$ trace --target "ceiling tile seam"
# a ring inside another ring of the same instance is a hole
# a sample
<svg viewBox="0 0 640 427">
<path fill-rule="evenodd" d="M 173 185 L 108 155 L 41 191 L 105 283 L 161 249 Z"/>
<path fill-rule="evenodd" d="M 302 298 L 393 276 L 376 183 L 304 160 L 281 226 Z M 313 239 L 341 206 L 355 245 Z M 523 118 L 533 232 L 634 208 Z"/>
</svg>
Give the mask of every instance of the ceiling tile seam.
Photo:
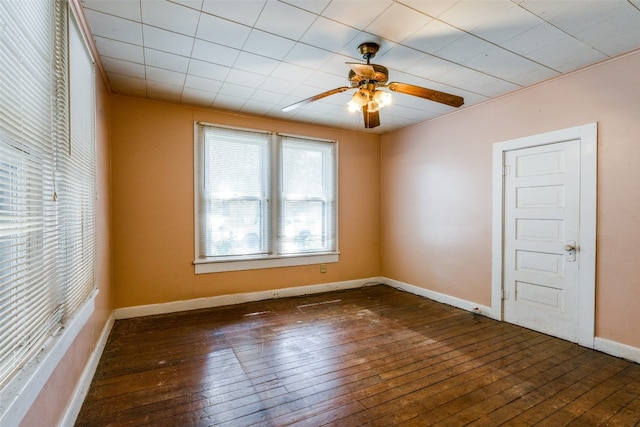
<svg viewBox="0 0 640 427">
<path fill-rule="evenodd" d="M 611 55 L 601 51 L 595 47 L 592 43 L 588 43 L 585 41 L 580 39 L 574 35 L 564 30 L 560 27 L 552 22 L 545 19 L 539 15 L 532 11 L 528 9 L 523 4 L 516 4 L 524 10 L 555 28 L 564 34 L 577 41 L 582 44 L 587 46 L 599 53 L 603 55 L 607 58 L 611 58 Z M 557 71 L 561 74 L 563 72 Z"/>
<path fill-rule="evenodd" d="M 394 0 L 398 3 L 415 11 L 416 12 L 441 23 L 456 29 L 466 34 L 488 43 L 497 48 L 513 54 L 527 61 L 535 63 L 549 70 L 560 74 L 561 72 L 545 64 L 539 62 L 503 47 L 474 33 L 454 25 L 452 23 L 446 22 L 439 18 L 427 14 L 403 3 L 402 1 Z M 401 42 L 398 44 L 408 48 L 413 48 L 413 49 L 428 55 L 434 56 L 450 63 L 477 71 L 481 71 L 466 66 L 465 64 L 458 63 L 432 54 L 428 52 L 405 45 Z M 517 6 L 541 20 L 547 23 L 547 21 L 519 4 L 515 3 L 513 4 Z M 500 79 L 519 86 L 523 86 L 513 82 L 512 82 L 498 76 L 489 76 Z M 447 10 L 451 9 L 455 4 L 448 8 Z M 408 40 L 411 36 L 404 39 Z M 455 42 L 453 40 L 450 44 Z M 441 48 L 447 47 L 446 45 Z"/>
</svg>

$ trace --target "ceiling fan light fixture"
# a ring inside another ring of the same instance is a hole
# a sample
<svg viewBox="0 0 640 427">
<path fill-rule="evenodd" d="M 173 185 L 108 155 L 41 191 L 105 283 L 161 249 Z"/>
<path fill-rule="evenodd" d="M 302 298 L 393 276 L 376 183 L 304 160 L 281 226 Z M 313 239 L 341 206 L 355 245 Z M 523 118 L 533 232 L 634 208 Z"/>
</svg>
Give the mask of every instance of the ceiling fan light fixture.
<svg viewBox="0 0 640 427">
<path fill-rule="evenodd" d="M 387 92 L 380 90 L 376 90 L 374 93 L 373 99 L 377 102 L 380 109 L 381 109 L 390 104 L 392 99 L 391 94 Z"/>
<path fill-rule="evenodd" d="M 372 93 L 368 90 L 363 88 L 356 91 L 352 97 L 351 101 L 347 104 L 349 108 L 349 111 L 354 112 L 361 111 L 363 106 L 368 104 Z"/>
</svg>

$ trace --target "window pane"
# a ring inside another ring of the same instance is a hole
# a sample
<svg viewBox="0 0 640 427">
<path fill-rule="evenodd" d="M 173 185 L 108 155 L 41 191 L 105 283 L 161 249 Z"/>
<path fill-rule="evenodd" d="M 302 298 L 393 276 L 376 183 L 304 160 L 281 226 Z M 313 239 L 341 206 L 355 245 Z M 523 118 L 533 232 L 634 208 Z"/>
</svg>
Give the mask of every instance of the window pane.
<svg viewBox="0 0 640 427">
<path fill-rule="evenodd" d="M 283 137 L 282 148 L 282 182 L 280 230 L 280 253 L 289 254 L 331 251 L 335 249 L 334 226 L 335 222 L 334 203 L 333 154 L 334 144 L 287 137 Z"/>
<path fill-rule="evenodd" d="M 219 256 L 257 254 L 263 252 L 262 223 L 262 200 L 236 199 L 212 199 L 208 217 L 208 227 L 210 239 L 210 255 Z"/>
<path fill-rule="evenodd" d="M 213 257 L 260 255 L 268 251 L 267 233 L 269 221 L 267 196 L 269 188 L 268 165 L 269 144 L 268 134 L 246 132 L 246 136 L 241 131 L 214 127 L 207 130 L 205 138 L 204 161 L 205 166 L 204 175 L 203 204 L 204 211 L 201 217 L 203 235 L 201 246 L 204 251 L 201 255 Z"/>
</svg>

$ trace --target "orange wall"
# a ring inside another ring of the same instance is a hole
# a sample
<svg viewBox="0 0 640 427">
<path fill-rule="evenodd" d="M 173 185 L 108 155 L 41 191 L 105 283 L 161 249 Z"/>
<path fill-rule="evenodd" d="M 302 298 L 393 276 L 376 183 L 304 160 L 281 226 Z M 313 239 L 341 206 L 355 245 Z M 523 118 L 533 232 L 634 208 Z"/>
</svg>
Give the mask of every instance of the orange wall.
<svg viewBox="0 0 640 427">
<path fill-rule="evenodd" d="M 105 326 L 111 317 L 113 309 L 111 286 L 111 220 L 110 207 L 111 203 L 109 134 L 110 130 L 110 95 L 100 76 L 96 80 L 96 95 L 97 99 L 96 122 L 96 188 L 98 195 L 96 206 L 96 257 L 95 272 L 96 284 L 99 291 L 95 301 L 95 309 L 93 314 L 55 370 L 20 425 L 28 427 L 58 425 L 57 421 L 63 417 L 67 406 L 72 398 L 76 387 Z"/>
<path fill-rule="evenodd" d="M 640 293 L 640 74 L 640 51 L 639 51 L 470 108 L 382 137 L 382 208 L 383 276 L 485 305 L 491 304 L 491 213 L 492 143 L 598 121 L 598 199 L 596 305 L 596 336 L 640 348 L 640 335 L 637 331 L 637 316 Z"/>
<path fill-rule="evenodd" d="M 113 276 L 116 307 L 125 307 L 239 293 L 253 292 L 313 284 L 335 282 L 380 276 L 380 136 L 255 118 L 115 95 L 112 99 L 113 237 Z M 193 121 L 200 121 L 339 140 L 339 248 L 341 253 L 339 263 L 328 265 L 328 272 L 322 275 L 318 265 L 195 275 L 192 263 L 194 259 Z"/>
</svg>

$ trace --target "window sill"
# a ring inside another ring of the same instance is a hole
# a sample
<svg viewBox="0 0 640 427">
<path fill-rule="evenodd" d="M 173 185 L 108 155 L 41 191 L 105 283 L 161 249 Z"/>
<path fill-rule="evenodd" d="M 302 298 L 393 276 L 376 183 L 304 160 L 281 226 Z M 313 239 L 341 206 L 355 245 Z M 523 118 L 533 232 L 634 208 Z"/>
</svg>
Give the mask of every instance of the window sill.
<svg viewBox="0 0 640 427">
<path fill-rule="evenodd" d="M 339 261 L 339 253 L 331 253 L 327 254 L 316 254 L 310 255 L 259 259 L 224 261 L 194 261 L 195 274 L 200 274 L 260 269 L 286 267 L 330 263 L 334 263 Z"/>
</svg>

